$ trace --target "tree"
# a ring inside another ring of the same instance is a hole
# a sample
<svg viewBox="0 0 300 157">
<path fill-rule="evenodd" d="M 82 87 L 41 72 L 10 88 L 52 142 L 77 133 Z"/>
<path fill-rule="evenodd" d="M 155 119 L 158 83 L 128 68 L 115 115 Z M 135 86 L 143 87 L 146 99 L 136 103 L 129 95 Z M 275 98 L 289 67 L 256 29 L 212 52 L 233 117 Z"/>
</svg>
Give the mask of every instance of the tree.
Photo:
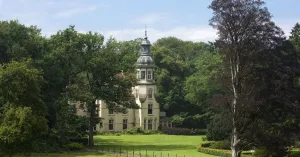
<svg viewBox="0 0 300 157">
<path fill-rule="evenodd" d="M 134 75 L 130 75 L 130 69 L 124 69 L 122 62 L 119 60 L 124 56 L 119 51 L 117 42 L 113 39 L 109 39 L 106 45 L 103 45 L 103 36 L 96 33 L 91 33 L 91 32 L 84 34 L 78 33 L 71 29 L 75 41 L 78 43 L 78 47 L 70 47 L 77 51 L 76 56 L 70 56 L 75 59 L 67 61 L 70 62 L 75 61 L 71 64 L 75 65 L 74 72 L 67 86 L 67 92 L 69 100 L 84 102 L 85 104 L 84 108 L 87 109 L 87 114 L 89 121 L 89 145 L 93 147 L 93 128 L 97 121 L 98 120 L 95 114 L 98 105 L 94 103 L 98 99 L 105 101 L 109 108 L 117 112 L 124 112 L 127 107 L 137 107 L 133 99 L 131 99 L 131 87 L 133 87 L 135 82 Z M 70 30 L 64 30 L 63 34 Z M 123 69 L 124 76 L 121 74 Z"/>
<path fill-rule="evenodd" d="M 288 90 L 283 84 L 288 84 L 294 89 L 294 85 L 289 81 L 295 76 L 285 75 L 288 73 L 281 73 L 282 75 L 278 75 L 278 72 L 284 72 L 273 66 L 276 65 L 283 69 L 292 66 L 290 65 L 283 66 L 282 62 L 277 62 L 281 56 L 274 52 L 283 44 L 284 39 L 282 30 L 275 25 L 271 20 L 271 16 L 266 7 L 263 7 L 264 2 L 260 0 L 213 0 L 209 8 L 213 10 L 213 16 L 209 24 L 218 30 L 218 37 L 216 44 L 220 52 L 223 56 L 224 70 L 222 78 L 222 83 L 226 91 L 226 95 L 220 95 L 214 100 L 219 100 L 217 104 L 225 104 L 230 114 L 232 127 L 231 140 L 232 157 L 239 157 L 243 149 L 254 143 L 255 139 L 250 136 L 255 135 L 255 129 L 262 127 L 265 129 L 262 125 L 257 126 L 257 121 L 263 122 L 267 119 L 273 119 L 268 116 L 260 119 L 273 104 L 275 108 L 293 108 L 295 101 L 293 96 L 295 93 Z M 287 94 L 290 99 L 286 99 L 275 94 Z M 283 76 L 290 76 L 283 80 Z M 281 61 L 286 61 L 285 58 L 281 58 Z M 279 84 L 282 90 L 278 89 Z"/>
<path fill-rule="evenodd" d="M 291 41 L 295 48 L 298 52 L 299 54 L 300 52 L 300 24 L 298 23 L 296 23 L 291 32 L 291 36 L 289 38 L 290 42 Z"/>
<path fill-rule="evenodd" d="M 43 37 L 41 37 L 41 30 L 39 29 L 35 26 L 26 27 L 25 25 L 21 24 L 17 21 L 11 20 L 13 21 L 1 21 L 0 24 L 0 62 L 1 64 L 6 63 L 8 63 L 13 60 L 16 61 L 20 61 L 25 60 L 29 58 L 33 58 L 33 61 L 37 61 L 42 58 L 43 54 L 44 54 L 43 47 L 45 41 Z"/>
<path fill-rule="evenodd" d="M 156 75 L 155 77 L 157 85 L 158 90 L 157 99 L 161 106 L 161 109 L 167 109 L 167 116 L 172 116 L 176 114 L 180 114 L 182 112 L 189 112 L 191 115 L 199 113 L 201 109 L 196 105 L 187 100 L 186 99 L 186 91 L 184 90 L 186 78 L 193 74 L 195 70 L 195 66 L 196 58 L 206 51 L 209 47 L 208 44 L 203 43 L 199 42 L 195 43 L 188 41 L 183 41 L 174 37 L 160 38 L 153 46 L 152 50 L 155 63 L 157 66 Z"/>
<path fill-rule="evenodd" d="M 5 64 L 0 67 L 0 136 L 0 150 L 5 152 L 12 156 L 11 154 L 25 151 L 26 147 L 26 151 L 30 151 L 30 147 L 34 140 L 43 134 L 47 132 L 47 123 L 45 118 L 46 112 L 46 108 L 41 98 L 40 89 L 41 85 L 43 81 L 42 75 L 40 71 L 32 66 L 31 60 L 25 60 L 27 61 L 17 62 L 13 61 L 13 62 Z"/>
</svg>

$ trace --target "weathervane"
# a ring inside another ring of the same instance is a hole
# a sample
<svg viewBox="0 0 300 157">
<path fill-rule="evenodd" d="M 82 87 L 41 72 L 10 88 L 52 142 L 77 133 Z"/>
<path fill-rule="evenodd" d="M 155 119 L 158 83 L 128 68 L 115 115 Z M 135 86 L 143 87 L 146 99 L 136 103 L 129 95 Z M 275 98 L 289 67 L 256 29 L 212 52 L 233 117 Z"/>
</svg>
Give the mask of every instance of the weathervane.
<svg viewBox="0 0 300 157">
<path fill-rule="evenodd" d="M 145 23 L 145 39 L 147 39 L 147 25 Z"/>
</svg>

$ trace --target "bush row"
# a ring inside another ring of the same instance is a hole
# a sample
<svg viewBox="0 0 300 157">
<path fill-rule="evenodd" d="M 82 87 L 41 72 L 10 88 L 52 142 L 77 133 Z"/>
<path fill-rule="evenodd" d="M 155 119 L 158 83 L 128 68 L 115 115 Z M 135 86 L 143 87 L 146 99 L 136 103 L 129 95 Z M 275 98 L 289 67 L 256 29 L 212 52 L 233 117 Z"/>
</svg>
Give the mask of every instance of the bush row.
<svg viewBox="0 0 300 157">
<path fill-rule="evenodd" d="M 207 154 L 219 156 L 224 157 L 229 157 L 233 156 L 230 154 L 232 153 L 231 150 L 226 149 L 228 150 L 218 148 L 218 149 L 215 147 L 221 147 L 219 146 L 223 147 L 225 144 L 225 148 L 228 148 L 228 141 L 218 141 L 216 142 L 204 143 L 199 146 L 198 148 L 198 152 L 206 153 Z M 241 156 L 244 157 L 252 157 L 252 153 L 248 153 L 248 154 L 243 152 Z M 219 144 L 216 144 L 217 143 Z"/>
<path fill-rule="evenodd" d="M 174 135 L 204 135 L 206 134 L 206 130 L 204 129 L 196 129 L 182 128 L 178 128 L 174 127 L 172 128 L 166 127 L 161 129 L 163 134 Z"/>
<path fill-rule="evenodd" d="M 159 134 L 163 133 L 162 132 L 158 130 L 143 130 L 139 127 L 135 127 L 125 131 L 126 130 L 122 131 L 106 131 L 100 132 L 97 134 L 102 135 L 117 135 L 115 136 L 130 134 L 128 135 L 133 135 L 137 134 L 144 135 Z"/>
<path fill-rule="evenodd" d="M 206 134 L 206 130 L 204 129 L 197 129 L 181 128 L 177 128 L 175 127 L 171 128 L 167 127 L 163 128 L 160 130 L 142 130 L 141 128 L 137 127 L 124 131 L 118 132 L 112 131 L 108 131 L 100 132 L 97 134 L 104 135 L 122 135 L 131 134 L 129 135 L 138 134 L 146 135 L 155 134 L 160 134 L 177 135 L 204 135 Z"/>
<path fill-rule="evenodd" d="M 214 149 L 210 148 L 199 147 L 198 150 L 198 152 L 201 152 L 207 154 L 219 156 L 224 157 L 231 157 L 232 155 L 231 156 L 231 151 L 227 150 Z"/>
</svg>

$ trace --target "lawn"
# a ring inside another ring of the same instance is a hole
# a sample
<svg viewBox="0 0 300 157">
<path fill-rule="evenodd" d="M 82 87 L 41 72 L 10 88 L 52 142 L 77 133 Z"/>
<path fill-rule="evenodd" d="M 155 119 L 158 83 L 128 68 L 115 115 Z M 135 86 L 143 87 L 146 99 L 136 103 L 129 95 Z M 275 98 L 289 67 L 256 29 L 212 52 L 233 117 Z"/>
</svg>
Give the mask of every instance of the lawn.
<svg viewBox="0 0 300 157">
<path fill-rule="evenodd" d="M 196 147 L 202 140 L 202 136 L 184 136 L 162 135 L 123 135 L 117 136 L 111 135 L 113 136 L 105 135 L 98 135 L 94 137 L 95 139 L 95 144 L 98 145 L 96 149 L 102 150 L 106 150 L 120 152 L 120 149 L 125 153 L 129 152 L 129 154 L 132 154 L 134 149 L 136 155 L 139 155 L 140 152 L 142 156 L 147 154 L 147 155 L 152 157 L 154 151 L 154 156 L 159 157 L 168 157 L 168 153 L 170 157 L 185 157 L 214 157 L 216 156 L 201 153 L 197 151 Z"/>
<path fill-rule="evenodd" d="M 50 154 L 42 153 L 35 153 L 31 154 L 31 156 L 29 157 L 113 157 L 113 155 L 109 155 L 100 153 L 86 152 L 65 152 L 63 153 L 48 153 Z M 16 156 L 19 157 L 23 157 L 22 155 L 18 155 L 20 156 Z"/>
</svg>

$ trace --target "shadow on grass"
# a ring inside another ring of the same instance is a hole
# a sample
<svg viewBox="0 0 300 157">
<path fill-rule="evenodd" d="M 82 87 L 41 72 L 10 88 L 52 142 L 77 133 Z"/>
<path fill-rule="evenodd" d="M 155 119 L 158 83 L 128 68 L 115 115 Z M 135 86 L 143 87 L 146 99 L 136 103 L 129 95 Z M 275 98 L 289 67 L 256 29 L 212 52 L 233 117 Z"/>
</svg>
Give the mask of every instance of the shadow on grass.
<svg viewBox="0 0 300 157">
<path fill-rule="evenodd" d="M 119 151 L 121 149 L 123 151 L 141 150 L 142 151 L 164 151 L 181 150 L 185 150 L 196 149 L 196 146 L 184 145 L 120 145 L 117 144 L 113 145 L 99 145 L 95 146 L 96 149 L 101 150 L 108 150 L 112 151 L 114 150 Z"/>
<path fill-rule="evenodd" d="M 131 143 L 132 142 L 125 141 L 118 139 L 100 139 L 100 138 L 94 141 L 98 144 L 94 147 L 99 150 L 115 150 L 119 151 L 120 149 L 123 151 L 128 151 L 137 150 L 146 151 L 144 150 L 151 151 L 164 151 L 181 150 L 185 150 L 196 149 L 196 146 L 194 145 L 176 145 L 170 144 L 160 145 L 158 141 L 157 144 L 149 144 L 135 141 Z"/>
</svg>

